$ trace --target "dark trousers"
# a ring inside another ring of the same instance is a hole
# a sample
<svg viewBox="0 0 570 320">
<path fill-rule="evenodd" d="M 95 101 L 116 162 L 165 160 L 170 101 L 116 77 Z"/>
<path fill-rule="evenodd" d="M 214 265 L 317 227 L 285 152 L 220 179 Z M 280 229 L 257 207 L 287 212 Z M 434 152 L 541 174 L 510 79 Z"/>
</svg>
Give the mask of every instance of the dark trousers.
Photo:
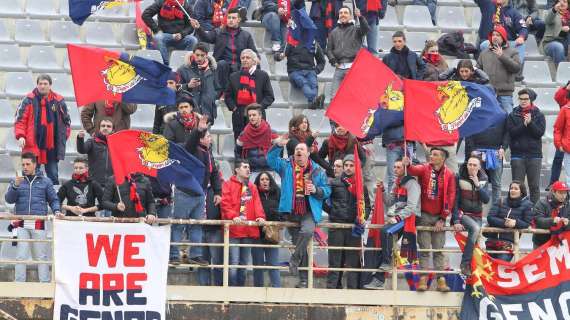
<svg viewBox="0 0 570 320">
<path fill-rule="evenodd" d="M 524 158 L 511 159 L 512 177 L 513 180 L 518 180 L 524 183 L 526 177 L 528 184 L 531 203 L 535 203 L 539 200 L 540 196 L 539 184 L 540 182 L 540 174 L 542 159 L 540 158 L 525 159 Z"/>
<path fill-rule="evenodd" d="M 549 185 L 553 185 L 552 184 L 560 179 L 561 172 L 562 168 L 562 164 L 564 157 L 564 152 L 560 151 L 561 150 L 556 150 L 553 160 L 551 170 L 551 175 L 549 183 Z"/>
<path fill-rule="evenodd" d="M 310 211 L 300 217 L 299 215 L 289 214 L 289 221 L 300 223 L 300 228 L 287 228 L 292 238 L 293 243 L 295 246 L 295 250 L 291 257 L 290 263 L 296 264 L 301 267 L 307 267 L 308 261 L 307 247 L 311 239 L 312 239 L 315 228 L 315 224 Z M 302 281 L 307 281 L 308 277 L 308 273 L 304 270 L 299 270 L 299 279 Z"/>
<path fill-rule="evenodd" d="M 216 74 L 217 76 L 217 81 L 221 92 L 225 92 L 229 85 L 229 79 L 231 73 L 239 70 L 239 56 L 236 64 L 232 64 L 224 60 L 219 60 L 217 64 Z"/>
<path fill-rule="evenodd" d="M 364 256 L 364 269 L 375 269 L 379 267 L 380 263 L 381 252 L 377 251 L 366 250 Z M 377 278 L 382 281 L 386 280 L 385 279 L 385 272 L 362 272 L 360 278 L 360 286 L 361 288 L 365 285 L 371 282 L 373 277 Z M 375 246 L 373 238 L 368 238 L 366 245 L 367 248 L 374 248 Z"/>
<path fill-rule="evenodd" d="M 360 268 L 359 250 L 328 250 L 328 259 L 330 268 L 339 268 L 343 267 L 352 268 Z M 329 229 L 328 236 L 328 245 L 331 246 L 354 247 L 359 247 L 360 245 L 361 238 L 352 235 L 352 229 Z M 327 279 L 327 288 L 333 289 L 337 288 L 342 279 L 342 275 L 340 271 L 329 271 Z M 359 272 L 345 272 L 347 279 L 347 288 L 352 289 L 357 289 L 359 282 Z M 340 286 L 342 289 L 342 284 Z"/>
</svg>

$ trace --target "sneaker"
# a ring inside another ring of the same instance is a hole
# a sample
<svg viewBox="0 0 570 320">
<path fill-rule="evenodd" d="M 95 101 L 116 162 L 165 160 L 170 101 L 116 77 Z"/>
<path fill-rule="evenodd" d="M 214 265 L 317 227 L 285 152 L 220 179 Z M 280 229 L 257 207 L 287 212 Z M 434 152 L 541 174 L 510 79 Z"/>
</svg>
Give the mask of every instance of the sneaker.
<svg viewBox="0 0 570 320">
<path fill-rule="evenodd" d="M 194 264 L 202 266 L 208 266 L 209 264 L 209 262 L 205 260 L 201 257 L 195 257 L 193 258 L 188 258 L 188 263 L 190 264 Z"/>
<path fill-rule="evenodd" d="M 363 287 L 364 289 L 373 290 L 383 290 L 385 289 L 385 285 L 384 281 L 382 281 L 374 277 L 370 283 L 364 285 Z"/>
<path fill-rule="evenodd" d="M 271 47 L 273 52 L 279 52 L 281 50 L 281 46 L 279 42 L 273 42 L 272 47 Z"/>
<path fill-rule="evenodd" d="M 325 95 L 323 94 L 319 95 L 318 95 L 315 100 L 316 107 L 322 109 L 324 108 L 325 99 Z"/>
<path fill-rule="evenodd" d="M 306 280 L 300 280 L 296 285 L 295 287 L 298 288 L 307 288 L 308 286 L 308 284 Z"/>
<path fill-rule="evenodd" d="M 440 292 L 449 292 L 450 290 L 450 288 L 448 286 L 444 277 L 439 277 L 437 280 L 437 285 L 436 290 Z"/>
<path fill-rule="evenodd" d="M 383 263 L 379 266 L 378 270 L 382 272 L 387 272 L 392 270 L 393 268 L 391 264 L 387 263 Z"/>
</svg>

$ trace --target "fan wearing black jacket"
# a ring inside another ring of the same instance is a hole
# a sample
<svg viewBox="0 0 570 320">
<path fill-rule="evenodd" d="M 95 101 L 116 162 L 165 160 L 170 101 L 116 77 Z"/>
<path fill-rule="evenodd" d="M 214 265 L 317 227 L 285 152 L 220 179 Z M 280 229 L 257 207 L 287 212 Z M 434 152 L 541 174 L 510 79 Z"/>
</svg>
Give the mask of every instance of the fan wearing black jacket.
<svg viewBox="0 0 570 320">
<path fill-rule="evenodd" d="M 88 160 L 85 158 L 79 158 L 79 157 L 74 160 L 73 167 L 74 168 L 73 172 L 72 179 L 64 183 L 59 189 L 57 194 L 60 202 L 62 204 L 61 209 L 65 210 L 66 216 L 89 216 L 94 217 L 96 212 L 102 204 L 103 190 L 100 184 L 96 181 L 91 179 L 88 172 Z M 67 199 L 67 203 L 63 204 L 64 199 Z M 98 205 L 95 203 L 97 199 Z"/>
</svg>

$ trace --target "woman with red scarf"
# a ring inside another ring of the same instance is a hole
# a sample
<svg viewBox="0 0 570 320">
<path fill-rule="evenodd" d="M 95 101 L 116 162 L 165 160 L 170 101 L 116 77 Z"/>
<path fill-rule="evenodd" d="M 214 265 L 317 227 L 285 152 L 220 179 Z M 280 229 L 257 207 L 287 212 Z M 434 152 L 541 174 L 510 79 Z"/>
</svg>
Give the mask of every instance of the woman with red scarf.
<svg viewBox="0 0 570 320">
<path fill-rule="evenodd" d="M 352 154 L 354 149 L 354 145 L 358 143 L 358 151 L 361 163 L 365 163 L 366 159 L 366 154 L 356 137 L 347 131 L 344 127 L 337 125 L 335 128 L 333 133 L 323 143 L 319 151 L 319 158 L 324 159 L 318 162 L 326 171 L 328 177 L 334 177 L 334 161 L 338 159 L 343 159 L 348 154 Z M 328 161 L 323 160 L 328 159 Z"/>
<path fill-rule="evenodd" d="M 545 118 L 543 114 L 534 103 L 536 99 L 536 94 L 532 89 L 526 88 L 518 92 L 519 105 L 513 109 L 513 112 L 508 115 L 507 122 L 507 131 L 511 138 L 510 146 L 511 154 L 512 180 L 525 181 L 525 176 L 528 182 L 531 202 L 536 203 L 540 197 L 539 183 L 540 185 L 540 174 L 542 162 L 542 137 L 545 132 Z"/>
<path fill-rule="evenodd" d="M 443 56 L 439 54 L 437 42 L 433 40 L 426 40 L 424 48 L 421 55 L 426 65 L 426 68 L 423 76 L 423 80 L 428 81 L 439 81 L 440 74 L 448 70 L 448 66 Z"/>
<path fill-rule="evenodd" d="M 552 58 L 556 65 L 563 61 L 567 60 L 570 29 L 570 12 L 568 9 L 568 4 L 567 0 L 559 0 L 554 6 L 546 15 L 545 22 L 546 26 L 545 33 L 542 44 L 546 55 Z"/>
<path fill-rule="evenodd" d="M 79 158 L 79 157 L 74 160 L 73 167 L 73 172 L 72 179 L 63 184 L 59 189 L 57 193 L 62 208 L 67 216 L 88 216 L 95 217 L 95 212 L 99 209 L 95 202 L 96 198 L 99 205 L 102 204 L 103 190 L 100 184 L 96 181 L 91 179 L 88 172 L 88 162 L 86 158 Z M 67 203 L 63 205 L 64 199 L 67 199 Z"/>
<path fill-rule="evenodd" d="M 194 112 L 195 104 L 191 96 L 185 93 L 180 93 L 177 97 L 177 104 L 178 112 L 169 113 L 164 116 L 165 127 L 164 132 L 164 137 L 170 141 L 183 145 L 186 141 L 190 133 L 198 124 L 200 117 L 198 113 Z"/>
<path fill-rule="evenodd" d="M 277 135 L 272 133 L 269 123 L 262 118 L 261 105 L 254 103 L 246 107 L 246 114 L 250 122 L 246 126 L 236 142 L 236 153 L 239 158 L 247 159 L 250 164 L 251 172 L 258 172 L 266 170 L 270 170 L 267 164 L 266 156 L 272 144 L 272 140 L 278 137 Z M 254 179 L 256 175 L 252 175 L 252 179 Z"/>
</svg>

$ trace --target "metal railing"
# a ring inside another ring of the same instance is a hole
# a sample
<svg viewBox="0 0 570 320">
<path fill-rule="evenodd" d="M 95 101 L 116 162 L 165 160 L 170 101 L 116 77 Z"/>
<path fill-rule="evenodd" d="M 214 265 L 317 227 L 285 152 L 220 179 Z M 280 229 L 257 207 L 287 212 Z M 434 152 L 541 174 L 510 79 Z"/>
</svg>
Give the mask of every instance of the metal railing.
<svg viewBox="0 0 570 320">
<path fill-rule="evenodd" d="M 271 248 L 282 248 L 293 249 L 294 245 L 281 243 L 277 244 L 230 244 L 230 226 L 235 225 L 258 227 L 268 225 L 286 227 L 298 227 L 298 223 L 288 222 L 277 222 L 269 221 L 261 222 L 247 221 L 235 222 L 231 220 L 211 220 L 177 219 L 168 218 L 164 219 L 157 219 L 158 224 L 177 224 L 211 226 L 219 225 L 223 230 L 223 243 L 202 243 L 174 242 L 170 245 L 207 247 L 205 246 L 223 247 L 223 265 L 216 265 L 178 264 L 177 266 L 200 268 L 223 269 L 223 287 L 229 287 L 229 269 L 268 269 L 288 270 L 288 267 L 282 266 L 252 265 L 229 265 L 230 247 Z M 37 216 L 26 215 L 22 216 L 10 215 L 1 215 L 0 220 L 49 220 L 58 219 L 74 221 L 108 222 L 115 223 L 131 223 L 142 222 L 140 218 L 69 217 Z M 308 288 L 314 288 L 314 271 L 320 271 L 375 272 L 379 269 L 353 268 L 338 268 L 314 267 L 314 253 L 315 245 L 312 238 L 307 248 L 308 258 L 307 266 L 297 268 L 308 272 L 307 282 Z M 514 233 L 513 251 L 514 261 L 520 259 L 522 254 L 526 252 L 520 250 L 520 236 L 525 233 L 538 234 L 548 234 L 549 230 L 533 229 L 507 229 L 483 227 L 478 237 L 481 238 L 483 232 Z M 0 259 L 0 264 L 26 264 L 30 265 L 47 264 L 53 264 L 53 244 L 52 247 L 52 261 L 24 260 L 26 261 Z M 409 272 L 407 269 L 399 269 L 395 258 L 390 274 L 392 278 L 391 290 L 397 290 L 398 275 Z M 326 250 L 353 250 L 380 251 L 382 248 L 366 247 L 317 246 Z M 459 274 L 460 270 L 430 270 L 414 269 L 413 273 L 424 274 L 434 273 L 439 274 Z M 321 223 L 317 226 L 332 229 L 341 229 L 352 228 L 354 224 L 336 223 Z M 52 242 L 51 238 L 44 240 L 7 238 L 0 237 L 0 242 Z M 418 248 L 418 252 L 433 252 L 460 253 L 460 249 L 422 249 Z M 417 226 L 417 231 L 433 231 L 432 227 Z M 383 225 L 368 224 L 367 229 L 381 229 Z M 508 251 L 487 251 L 491 253 L 512 253 Z M 444 232 L 455 230 L 450 227 L 445 227 Z M 399 246 L 393 245 L 393 255 Z M 53 267 L 51 281 L 54 282 Z M 398 240 L 394 237 L 394 243 Z"/>
</svg>

